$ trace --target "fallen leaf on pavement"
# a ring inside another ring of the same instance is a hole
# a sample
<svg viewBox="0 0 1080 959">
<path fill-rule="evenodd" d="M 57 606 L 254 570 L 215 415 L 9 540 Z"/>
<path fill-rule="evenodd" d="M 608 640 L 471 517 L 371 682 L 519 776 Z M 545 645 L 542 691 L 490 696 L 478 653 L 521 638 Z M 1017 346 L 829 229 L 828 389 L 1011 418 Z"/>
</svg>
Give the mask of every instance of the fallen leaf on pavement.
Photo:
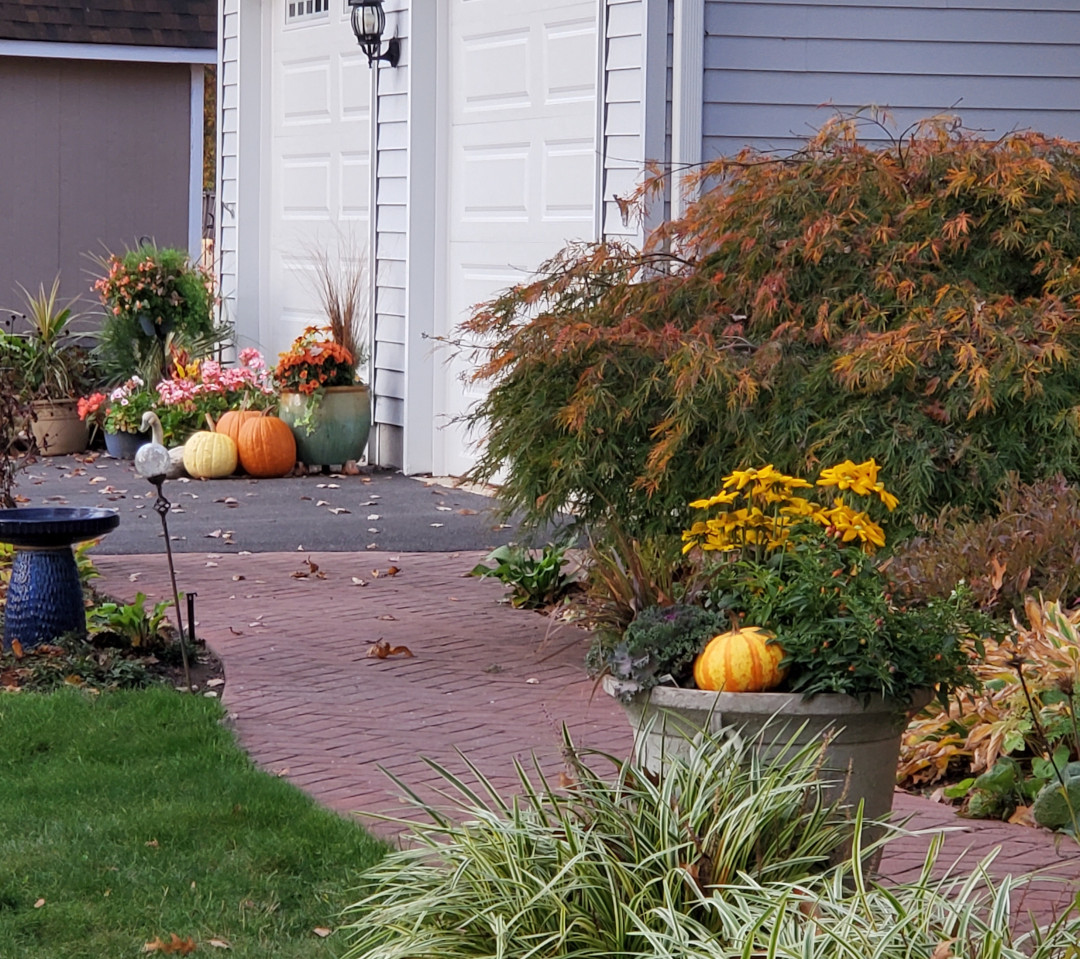
<svg viewBox="0 0 1080 959">
<path fill-rule="evenodd" d="M 387 568 L 386 575 L 390 577 L 394 577 L 401 571 L 400 568 L 394 565 L 392 565 Z"/>
<path fill-rule="evenodd" d="M 440 505 L 437 505 L 436 508 L 439 511 L 453 511 L 452 507 Z"/>
<path fill-rule="evenodd" d="M 376 618 L 383 621 L 396 621 L 396 617 L 390 614 L 382 614 Z"/>
<path fill-rule="evenodd" d="M 355 576 L 351 578 L 353 584 L 362 587 L 367 585 L 367 581 Z"/>
<path fill-rule="evenodd" d="M 391 646 L 386 640 L 379 640 L 367 650 L 367 657 L 372 658 L 384 659 L 391 656 L 400 655 L 411 659 L 414 655 L 407 646 Z"/>
<path fill-rule="evenodd" d="M 457 511 L 459 515 L 477 515 L 478 511 L 468 508 L 463 508 Z"/>
<path fill-rule="evenodd" d="M 107 482 L 106 477 L 100 476 L 92 477 L 88 482 L 92 485 Z"/>
<path fill-rule="evenodd" d="M 334 508 L 330 508 L 328 511 L 335 515 L 339 515 L 343 513 L 347 514 L 351 512 L 349 509 L 342 507 L 338 507 Z"/>
</svg>

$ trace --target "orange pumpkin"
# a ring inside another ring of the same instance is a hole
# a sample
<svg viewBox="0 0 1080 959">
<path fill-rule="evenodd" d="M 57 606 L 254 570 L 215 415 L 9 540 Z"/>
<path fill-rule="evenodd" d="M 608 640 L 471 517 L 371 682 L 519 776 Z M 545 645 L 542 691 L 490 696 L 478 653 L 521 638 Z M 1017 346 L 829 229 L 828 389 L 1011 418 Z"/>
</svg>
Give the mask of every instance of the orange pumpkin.
<svg viewBox="0 0 1080 959">
<path fill-rule="evenodd" d="M 260 412 L 255 410 L 229 410 L 222 415 L 214 428 L 215 432 L 227 434 L 239 447 L 239 433 L 241 427 L 247 420 L 261 416 Z"/>
<path fill-rule="evenodd" d="M 292 470 L 296 463 L 296 443 L 290 427 L 278 417 L 267 415 L 259 415 L 244 420 L 239 431 L 238 451 L 240 463 L 246 472 L 255 477 L 267 478 L 284 476 Z"/>
<path fill-rule="evenodd" d="M 779 665 L 785 654 L 778 644 L 769 642 L 775 635 L 757 627 L 745 627 L 715 636 L 695 660 L 693 672 L 695 681 L 699 689 L 715 691 L 741 692 L 762 691 L 774 688 L 782 682 L 785 672 Z"/>
</svg>

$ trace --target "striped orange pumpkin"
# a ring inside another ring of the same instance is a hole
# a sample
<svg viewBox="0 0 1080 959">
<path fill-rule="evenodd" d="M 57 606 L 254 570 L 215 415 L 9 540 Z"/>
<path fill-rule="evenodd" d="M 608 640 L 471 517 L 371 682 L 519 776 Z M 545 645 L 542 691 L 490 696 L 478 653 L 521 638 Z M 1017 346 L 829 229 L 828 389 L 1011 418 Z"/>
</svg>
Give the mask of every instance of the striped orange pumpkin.
<svg viewBox="0 0 1080 959">
<path fill-rule="evenodd" d="M 785 672 L 778 667 L 785 654 L 779 644 L 767 642 L 775 635 L 757 627 L 746 627 L 721 634 L 713 638 L 695 660 L 693 672 L 695 681 L 699 689 L 715 691 L 742 692 L 765 691 L 776 687 L 782 682 Z"/>
</svg>

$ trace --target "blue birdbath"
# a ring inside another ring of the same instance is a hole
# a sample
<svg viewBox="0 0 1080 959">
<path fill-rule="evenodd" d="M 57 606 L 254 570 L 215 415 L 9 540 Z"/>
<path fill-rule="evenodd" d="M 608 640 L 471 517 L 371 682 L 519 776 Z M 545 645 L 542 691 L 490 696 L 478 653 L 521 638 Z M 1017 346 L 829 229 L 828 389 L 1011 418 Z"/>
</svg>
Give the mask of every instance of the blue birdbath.
<svg viewBox="0 0 1080 959">
<path fill-rule="evenodd" d="M 82 590 L 72 545 L 102 536 L 119 525 L 119 514 L 112 510 L 76 507 L 0 509 L 0 542 L 12 544 L 15 549 L 12 573 L 8 589 L 4 622 L 3 649 L 9 649 L 14 639 L 26 650 L 69 633 L 86 636 L 86 624 Z"/>
</svg>

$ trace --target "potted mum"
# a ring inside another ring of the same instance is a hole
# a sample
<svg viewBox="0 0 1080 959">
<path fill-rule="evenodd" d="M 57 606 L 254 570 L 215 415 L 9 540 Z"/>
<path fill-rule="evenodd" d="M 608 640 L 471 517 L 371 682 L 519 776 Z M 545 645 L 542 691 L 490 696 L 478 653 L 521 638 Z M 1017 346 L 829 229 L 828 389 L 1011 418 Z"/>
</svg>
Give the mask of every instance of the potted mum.
<svg viewBox="0 0 1080 959">
<path fill-rule="evenodd" d="M 274 376 L 281 392 L 279 417 L 291 426 L 296 442 L 298 458 L 306 465 L 331 466 L 362 457 L 371 427 L 370 392 L 357 373 L 367 356 L 363 338 L 367 283 L 363 257 L 345 243 L 336 267 L 326 251 L 310 251 L 315 270 L 314 288 L 328 322 L 324 325 L 308 327 L 280 357 Z"/>
<path fill-rule="evenodd" d="M 890 811 L 900 739 L 910 713 L 933 698 L 975 683 L 972 664 L 981 647 L 981 637 L 995 631 L 994 623 L 975 610 L 962 584 L 946 599 L 919 606 L 895 605 L 879 550 L 886 545 L 885 532 L 873 513 L 892 510 L 898 503 L 878 478 L 879 466 L 871 459 L 858 465 L 850 461 L 822 471 L 815 483 L 780 473 L 770 466 L 731 473 L 716 494 L 689 504 L 702 515 L 683 534 L 686 551 L 699 562 L 703 586 L 681 603 L 642 610 L 618 641 L 590 652 L 591 670 L 604 677 L 605 688 L 625 705 L 633 724 L 642 730 L 637 747 L 640 758 L 655 766 L 680 740 L 665 738 L 665 727 L 701 728 L 738 727 L 746 736 L 762 736 L 765 750 L 777 734 L 784 741 L 800 727 L 799 742 L 828 737 L 827 771 L 851 801 L 864 799 L 866 816 L 879 819 Z"/>
</svg>

